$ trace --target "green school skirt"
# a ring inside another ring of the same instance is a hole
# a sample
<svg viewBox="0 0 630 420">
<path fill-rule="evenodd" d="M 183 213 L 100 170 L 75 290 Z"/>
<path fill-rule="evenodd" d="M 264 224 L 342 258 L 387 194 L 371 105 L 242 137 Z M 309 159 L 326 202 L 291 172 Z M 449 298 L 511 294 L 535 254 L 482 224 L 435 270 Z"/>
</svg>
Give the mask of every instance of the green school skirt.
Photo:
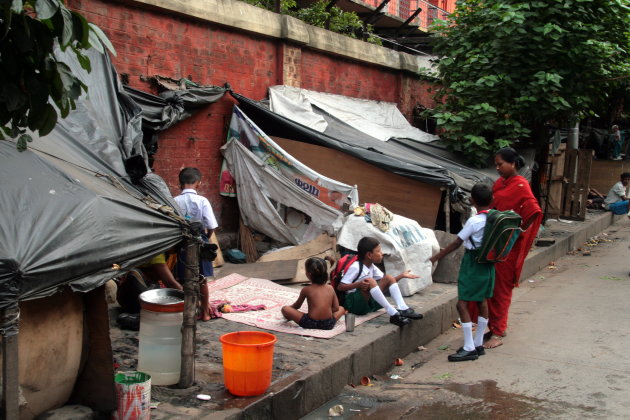
<svg viewBox="0 0 630 420">
<path fill-rule="evenodd" d="M 358 315 L 364 315 L 368 313 L 376 311 L 382 308 L 371 296 L 367 301 L 363 296 L 361 292 L 357 290 L 355 292 L 346 294 L 344 304 L 344 306 L 350 313 Z"/>
<path fill-rule="evenodd" d="M 490 263 L 478 263 L 476 260 L 477 250 L 468 250 L 467 248 L 462 259 L 458 279 L 458 296 L 459 300 L 476 302 L 480 302 L 493 296 L 493 292 L 495 279 L 495 271 L 494 264 Z"/>
</svg>

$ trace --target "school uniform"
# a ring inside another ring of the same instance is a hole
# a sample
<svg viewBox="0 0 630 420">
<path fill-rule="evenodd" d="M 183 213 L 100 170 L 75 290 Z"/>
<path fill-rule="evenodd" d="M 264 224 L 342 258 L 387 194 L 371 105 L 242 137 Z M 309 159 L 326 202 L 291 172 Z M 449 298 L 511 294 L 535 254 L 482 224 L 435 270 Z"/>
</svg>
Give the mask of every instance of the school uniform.
<svg viewBox="0 0 630 420">
<path fill-rule="evenodd" d="M 187 221 L 200 221 L 204 229 L 211 230 L 217 229 L 218 225 L 210 204 L 208 199 L 198 194 L 195 189 L 184 189 L 181 194 L 174 198 L 176 202 L 184 214 Z M 211 261 L 204 260 L 200 260 L 199 268 L 201 277 L 209 277 L 213 276 L 213 265 Z M 181 250 L 179 254 L 179 260 L 177 268 L 178 278 L 184 278 L 184 266 L 181 262 L 185 257 L 185 251 Z M 204 242 L 208 243 L 209 239 L 205 235 L 201 235 Z"/>
<path fill-rule="evenodd" d="M 484 212 L 473 216 L 467 221 L 461 231 L 457 235 L 463 242 L 465 248 L 465 252 L 461 262 L 458 279 L 458 298 L 463 301 L 480 302 L 493 296 L 494 283 L 495 277 L 494 263 L 480 263 L 476 261 L 483 238 L 483 234 L 486 223 L 487 213 Z"/>
<path fill-rule="evenodd" d="M 351 313 L 358 315 L 364 315 L 370 312 L 376 311 L 382 308 L 371 296 L 367 301 L 358 289 L 351 289 L 346 292 L 344 304 L 345 308 Z M 366 278 L 372 278 L 377 281 L 383 278 L 384 274 L 374 263 L 369 267 L 361 264 L 361 272 L 359 275 L 359 262 L 355 261 L 348 268 L 339 283 L 351 284 L 360 281 Z"/>
</svg>

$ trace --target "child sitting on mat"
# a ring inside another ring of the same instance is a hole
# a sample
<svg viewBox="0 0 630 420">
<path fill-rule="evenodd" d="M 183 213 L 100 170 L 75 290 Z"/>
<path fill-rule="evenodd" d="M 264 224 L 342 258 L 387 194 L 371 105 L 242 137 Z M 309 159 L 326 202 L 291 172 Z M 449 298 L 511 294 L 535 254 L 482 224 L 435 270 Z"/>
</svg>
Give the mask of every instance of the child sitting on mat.
<svg viewBox="0 0 630 420">
<path fill-rule="evenodd" d="M 293 305 L 282 307 L 282 314 L 286 319 L 294 321 L 303 328 L 312 329 L 331 330 L 335 325 L 339 318 L 346 312 L 344 308 L 339 305 L 339 302 L 333 287 L 327 284 L 328 278 L 326 262 L 320 258 L 309 258 L 305 263 L 305 269 L 307 277 L 312 284 L 304 287 L 301 291 L 299 297 Z M 298 310 L 302 305 L 306 298 L 308 309 L 308 313 L 304 313 Z"/>
</svg>

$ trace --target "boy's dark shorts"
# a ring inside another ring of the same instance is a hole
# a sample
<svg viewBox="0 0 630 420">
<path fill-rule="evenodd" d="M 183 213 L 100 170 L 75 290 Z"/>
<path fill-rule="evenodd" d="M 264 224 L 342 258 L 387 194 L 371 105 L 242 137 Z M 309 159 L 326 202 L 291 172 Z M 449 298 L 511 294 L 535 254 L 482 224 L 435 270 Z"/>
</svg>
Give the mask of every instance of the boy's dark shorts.
<svg viewBox="0 0 630 420">
<path fill-rule="evenodd" d="M 310 329 L 331 330 L 335 325 L 337 321 L 334 317 L 329 319 L 321 320 L 314 320 L 309 317 L 308 314 L 304 314 L 300 320 L 298 324 L 301 328 Z"/>
<path fill-rule="evenodd" d="M 364 315 L 368 313 L 376 311 L 383 307 L 379 304 L 371 297 L 367 301 L 364 297 L 361 292 L 358 290 L 352 293 L 347 293 L 345 297 L 344 306 L 349 312 L 358 315 Z"/>
<path fill-rule="evenodd" d="M 495 279 L 495 271 L 494 264 L 490 263 L 478 263 L 476 260 L 476 250 L 466 250 L 462 259 L 458 279 L 458 299 L 463 301 L 480 302 L 493 296 L 493 292 Z"/>
</svg>

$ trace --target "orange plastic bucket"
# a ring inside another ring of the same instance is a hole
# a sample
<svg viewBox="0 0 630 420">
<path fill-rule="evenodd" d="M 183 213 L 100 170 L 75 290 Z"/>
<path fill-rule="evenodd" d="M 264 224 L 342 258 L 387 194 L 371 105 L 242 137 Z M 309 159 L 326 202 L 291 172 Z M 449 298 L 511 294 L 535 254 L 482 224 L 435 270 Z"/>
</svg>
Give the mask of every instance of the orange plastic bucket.
<svg viewBox="0 0 630 420">
<path fill-rule="evenodd" d="M 241 331 L 221 335 L 220 340 L 222 345 L 224 376 L 224 384 L 229 392 L 237 396 L 256 396 L 264 393 L 270 385 L 272 372 L 274 345 L 277 339 L 273 334 L 253 331 Z"/>
</svg>

